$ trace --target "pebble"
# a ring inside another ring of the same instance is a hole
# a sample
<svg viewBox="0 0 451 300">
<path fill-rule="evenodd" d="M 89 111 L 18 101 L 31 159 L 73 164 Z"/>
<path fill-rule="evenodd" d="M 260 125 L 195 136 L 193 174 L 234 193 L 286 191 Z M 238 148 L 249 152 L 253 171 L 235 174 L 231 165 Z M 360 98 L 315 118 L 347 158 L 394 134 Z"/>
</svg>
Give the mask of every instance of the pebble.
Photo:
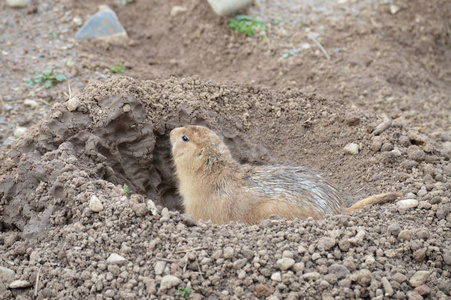
<svg viewBox="0 0 451 300">
<path fill-rule="evenodd" d="M 107 259 L 107 263 L 108 262 L 112 264 L 121 265 L 125 264 L 127 261 L 127 259 L 126 259 L 120 255 L 116 253 L 112 253 Z"/>
<path fill-rule="evenodd" d="M 27 106 L 34 108 L 38 106 L 39 105 L 37 101 L 29 99 L 25 99 L 24 101 L 24 105 Z"/>
<path fill-rule="evenodd" d="M 100 39 L 113 42 L 118 41 L 122 41 L 128 38 L 127 34 L 124 28 L 118 19 L 114 11 L 107 6 L 103 6 L 100 11 L 95 14 L 88 19 L 78 30 L 75 35 L 75 39 L 79 40 L 92 39 Z"/>
<path fill-rule="evenodd" d="M 416 290 L 421 296 L 425 296 L 429 294 L 431 291 L 431 289 L 425 284 L 423 284 L 415 288 L 415 292 Z"/>
<path fill-rule="evenodd" d="M 320 278 L 320 274 L 317 272 L 308 272 L 310 273 L 303 274 L 301 277 L 305 280 L 311 281 L 314 280 L 318 280 Z"/>
<path fill-rule="evenodd" d="M 327 251 L 334 247 L 336 244 L 336 240 L 333 238 L 328 237 L 324 237 L 318 240 L 318 246 L 317 246 L 320 251 Z"/>
<path fill-rule="evenodd" d="M 373 151 L 377 152 L 381 149 L 383 140 L 382 139 L 380 136 L 375 136 L 377 137 L 373 137 L 372 142 L 372 143 L 371 147 Z"/>
<path fill-rule="evenodd" d="M 80 102 L 79 98 L 75 96 L 75 97 L 70 98 L 66 103 L 66 108 L 71 112 L 76 110 L 80 104 Z"/>
<path fill-rule="evenodd" d="M 1 294 L 6 291 L 6 289 L 14 280 L 15 276 L 15 272 L 12 270 L 4 267 L 0 267 L 0 294 Z"/>
<path fill-rule="evenodd" d="M 178 15 L 187 11 L 187 8 L 180 6 L 173 6 L 171 10 L 170 15 L 173 17 Z"/>
<path fill-rule="evenodd" d="M 20 137 L 25 135 L 28 129 L 26 127 L 22 127 L 18 126 L 14 131 L 14 136 L 16 137 Z"/>
<path fill-rule="evenodd" d="M 426 252 L 427 248 L 421 248 L 423 249 L 419 249 L 415 251 L 414 250 L 413 256 L 415 259 L 415 260 L 420 262 L 424 260 L 426 256 Z"/>
<path fill-rule="evenodd" d="M 430 236 L 430 232 L 428 230 L 424 229 L 418 229 L 420 230 L 416 230 L 414 234 L 415 234 L 415 236 L 419 239 L 427 240 Z"/>
<path fill-rule="evenodd" d="M 355 155 L 359 153 L 359 145 L 354 143 L 348 143 L 343 149 L 345 153 Z"/>
<path fill-rule="evenodd" d="M 257 297 L 268 297 L 274 292 L 274 288 L 268 286 L 263 284 L 257 284 L 255 287 L 255 292 L 254 292 Z"/>
<path fill-rule="evenodd" d="M 177 277 L 173 275 L 165 275 L 161 280 L 161 285 L 160 289 L 165 290 L 167 290 L 177 286 L 181 283 L 181 280 Z"/>
<path fill-rule="evenodd" d="M 426 210 L 431 209 L 432 205 L 432 204 L 426 201 L 420 201 L 419 204 L 418 208 L 419 207 L 420 209 L 424 209 Z"/>
<path fill-rule="evenodd" d="M 426 156 L 425 152 L 422 149 L 415 145 L 414 145 L 407 147 L 407 154 L 409 158 L 415 161 L 420 162 L 425 160 Z"/>
<path fill-rule="evenodd" d="M 103 210 L 104 209 L 103 205 L 96 195 L 92 195 L 90 200 L 89 203 L 89 208 L 94 212 L 99 212 Z"/>
<path fill-rule="evenodd" d="M 32 285 L 29 281 L 23 280 L 16 280 L 12 282 L 11 282 L 9 286 L 9 288 L 13 289 L 26 288 L 31 287 Z"/>
<path fill-rule="evenodd" d="M 429 277 L 430 273 L 429 271 L 417 271 L 411 278 L 409 281 L 410 285 L 414 287 L 418 287 L 427 281 L 428 277 Z"/>
<path fill-rule="evenodd" d="M 446 251 L 445 252 L 443 255 L 444 262 L 448 265 L 451 265 L 451 251 L 450 249 Z"/>
<path fill-rule="evenodd" d="M 386 277 L 383 277 L 381 280 L 381 282 L 385 292 L 385 296 L 392 296 L 394 292 L 392 287 L 389 281 Z"/>
<path fill-rule="evenodd" d="M 365 230 L 361 229 L 359 229 L 355 237 L 349 239 L 349 242 L 354 245 L 359 245 L 363 243 L 364 238 L 366 234 Z"/>
<path fill-rule="evenodd" d="M 393 235 L 398 236 L 401 230 L 400 226 L 396 223 L 392 223 L 387 227 L 389 228 L 387 228 L 389 232 Z"/>
<path fill-rule="evenodd" d="M 233 257 L 234 255 L 234 249 L 231 247 L 227 247 L 224 249 L 223 256 L 225 259 L 229 259 Z"/>
<path fill-rule="evenodd" d="M 398 272 L 396 273 L 392 276 L 392 279 L 399 283 L 403 283 L 403 282 L 407 281 L 407 277 L 403 274 Z"/>
<path fill-rule="evenodd" d="M 350 274 L 350 272 L 345 266 L 341 264 L 335 263 L 336 264 L 332 264 L 329 268 L 329 273 L 335 275 L 337 279 L 341 279 L 346 277 L 346 275 Z"/>
<path fill-rule="evenodd" d="M 158 275 L 162 275 L 166 266 L 166 262 L 164 261 L 160 261 L 159 259 L 155 265 L 155 274 Z"/>
<path fill-rule="evenodd" d="M 366 269 L 362 269 L 358 271 L 358 272 L 351 275 L 351 280 L 354 281 L 358 282 L 361 286 L 365 286 L 364 287 L 369 285 L 372 279 L 372 275 L 370 270 Z"/>
<path fill-rule="evenodd" d="M 15 8 L 22 8 L 28 6 L 31 2 L 31 0 L 6 0 L 6 4 L 10 7 Z"/>
<path fill-rule="evenodd" d="M 147 207 L 145 203 L 136 203 L 132 205 L 132 210 L 135 212 L 136 216 L 141 217 L 145 216 L 147 212 Z"/>
<path fill-rule="evenodd" d="M 197 223 L 191 215 L 187 214 L 181 214 L 181 220 L 186 226 L 191 227 L 197 226 Z"/>
<path fill-rule="evenodd" d="M 81 26 L 83 23 L 82 19 L 80 17 L 76 16 L 72 19 L 72 22 L 77 26 Z"/>
<path fill-rule="evenodd" d="M 247 259 L 245 258 L 237 260 L 233 263 L 233 268 L 236 270 L 238 270 L 245 266 L 247 262 Z"/>
<path fill-rule="evenodd" d="M 282 278 L 280 272 L 275 272 L 277 273 L 273 273 L 271 276 L 271 279 L 274 281 L 280 281 L 278 282 L 282 281 Z"/>
<path fill-rule="evenodd" d="M 277 263 L 278 268 L 283 271 L 287 270 L 292 267 L 295 263 L 295 260 L 291 258 L 283 258 L 278 260 L 277 259 L 276 265 Z"/>
<path fill-rule="evenodd" d="M 398 209 L 402 209 L 405 210 L 417 207 L 419 203 L 418 200 L 412 199 L 404 199 L 406 200 L 401 200 L 396 203 L 398 208 Z"/>
</svg>

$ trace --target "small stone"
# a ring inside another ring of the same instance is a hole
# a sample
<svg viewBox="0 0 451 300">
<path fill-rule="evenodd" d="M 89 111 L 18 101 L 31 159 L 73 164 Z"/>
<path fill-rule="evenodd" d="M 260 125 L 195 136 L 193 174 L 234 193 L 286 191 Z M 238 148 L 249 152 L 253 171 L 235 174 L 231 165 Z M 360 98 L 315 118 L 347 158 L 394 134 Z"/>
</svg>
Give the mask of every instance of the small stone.
<svg viewBox="0 0 451 300">
<path fill-rule="evenodd" d="M 126 259 L 120 255 L 115 253 L 113 253 L 107 258 L 107 262 L 112 264 L 121 265 L 125 264 L 127 261 L 127 259 Z"/>
<path fill-rule="evenodd" d="M 397 236 L 398 236 L 401 230 L 400 226 L 396 223 L 392 223 L 387 227 L 389 228 L 387 228 L 390 233 L 391 234 Z"/>
<path fill-rule="evenodd" d="M 366 269 L 362 269 L 357 272 L 357 273 L 352 275 L 351 278 L 351 280 L 356 281 L 362 286 L 364 287 L 369 285 L 371 281 L 372 277 L 371 271 L 370 271 Z"/>
<path fill-rule="evenodd" d="M 448 265 L 451 265 L 451 250 L 447 250 L 443 255 L 444 262 Z"/>
<path fill-rule="evenodd" d="M 341 279 L 346 277 L 346 275 L 350 274 L 350 272 L 345 266 L 341 264 L 335 263 L 336 264 L 332 264 L 329 268 L 329 272 L 330 274 L 334 274 L 337 278 L 337 279 Z"/>
<path fill-rule="evenodd" d="M 400 136 L 398 140 L 399 144 L 406 148 L 410 146 L 411 145 L 410 140 L 408 137 L 403 135 L 404 136 Z"/>
<path fill-rule="evenodd" d="M 417 207 L 419 202 L 417 201 L 419 200 L 411 199 L 404 199 L 406 200 L 401 200 L 396 203 L 398 207 L 398 209 L 402 209 L 405 210 Z"/>
<path fill-rule="evenodd" d="M 18 126 L 14 131 L 14 136 L 16 137 L 20 137 L 25 135 L 28 129 L 26 127 L 22 127 Z"/>
<path fill-rule="evenodd" d="M 407 292 L 407 296 L 408 300 L 422 300 L 423 298 L 418 292 L 414 290 L 415 291 L 409 291 Z"/>
<path fill-rule="evenodd" d="M 430 236 L 430 232 L 428 230 L 424 229 L 420 229 L 416 231 L 415 232 L 415 236 L 419 239 L 427 240 Z"/>
<path fill-rule="evenodd" d="M 428 271 L 417 271 L 411 278 L 409 281 L 409 282 L 413 287 L 417 287 L 421 285 L 426 282 L 430 274 L 430 272 Z"/>
<path fill-rule="evenodd" d="M 224 249 L 223 256 L 225 259 L 229 259 L 233 257 L 234 255 L 234 249 L 231 247 L 227 247 Z"/>
<path fill-rule="evenodd" d="M 245 258 L 237 260 L 233 263 L 233 268 L 236 270 L 238 270 L 245 266 L 247 262 L 247 259 Z"/>
<path fill-rule="evenodd" d="M 354 143 L 348 143 L 343 149 L 345 153 L 355 155 L 359 153 L 359 145 Z"/>
<path fill-rule="evenodd" d="M 80 104 L 80 102 L 79 98 L 75 96 L 75 97 L 70 98 L 66 103 L 66 108 L 71 112 L 76 110 Z"/>
<path fill-rule="evenodd" d="M 391 6 L 390 4 L 389 10 L 390 8 L 390 13 L 393 15 L 397 14 L 399 12 L 400 8 L 396 5 L 392 4 Z"/>
<path fill-rule="evenodd" d="M 292 252 L 291 251 L 285 250 L 284 252 L 283 250 L 282 258 L 293 258 L 294 256 Z"/>
<path fill-rule="evenodd" d="M 173 275 L 165 275 L 161 280 L 161 284 L 160 289 L 163 290 L 167 290 L 177 286 L 181 283 L 181 280 L 177 277 Z"/>
<path fill-rule="evenodd" d="M 29 99 L 25 99 L 24 101 L 24 105 L 33 108 L 37 107 L 39 105 L 37 101 Z"/>
<path fill-rule="evenodd" d="M 16 280 L 10 283 L 9 288 L 14 289 L 27 288 L 32 286 L 32 285 L 29 281 L 23 280 Z"/>
<path fill-rule="evenodd" d="M 258 297 L 268 297 L 274 292 L 274 288 L 263 284 L 258 284 L 255 286 L 255 290 L 254 294 Z"/>
<path fill-rule="evenodd" d="M 366 231 L 360 228 L 360 230 L 359 228 L 355 237 L 349 239 L 349 242 L 354 245 L 360 245 L 364 242 L 363 241 L 366 234 Z"/>
<path fill-rule="evenodd" d="M 15 276 L 15 272 L 12 270 L 4 267 L 0 267 L 0 293 L 1 295 L 14 280 Z"/>
<path fill-rule="evenodd" d="M 398 239 L 408 241 L 410 241 L 412 237 L 412 234 L 410 230 L 404 230 L 400 232 L 398 236 Z"/>
<path fill-rule="evenodd" d="M 83 23 L 83 21 L 80 17 L 76 16 L 72 19 L 72 22 L 77 26 L 81 26 Z"/>
<path fill-rule="evenodd" d="M 271 276 L 271 279 L 274 281 L 280 281 L 278 282 L 282 281 L 282 278 L 280 272 L 275 272 L 277 273 L 273 273 Z"/>
<path fill-rule="evenodd" d="M 132 205 L 132 210 L 135 212 L 136 216 L 141 217 L 145 216 L 147 212 L 147 207 L 145 203 L 136 203 Z"/>
<path fill-rule="evenodd" d="M 426 251 L 427 249 L 425 248 L 424 248 L 416 250 L 413 254 L 413 258 L 414 256 L 415 260 L 420 262 L 424 260 L 426 256 Z"/>
<path fill-rule="evenodd" d="M 162 217 L 160 219 L 161 222 L 166 222 L 170 220 L 170 215 L 169 211 L 167 207 L 164 207 L 161 212 Z"/>
<path fill-rule="evenodd" d="M 381 137 L 379 136 L 375 136 L 377 137 L 373 137 L 372 142 L 372 143 L 371 147 L 373 151 L 378 152 L 382 147 L 382 143 L 383 141 Z"/>
<path fill-rule="evenodd" d="M 415 145 L 414 145 L 407 147 L 407 154 L 409 158 L 415 161 L 419 162 L 423 161 L 426 157 L 426 155 L 424 151 L 422 149 Z"/>
<path fill-rule="evenodd" d="M 180 6 L 173 6 L 171 10 L 170 15 L 173 17 L 178 15 L 179 14 L 183 13 L 187 11 L 187 8 Z"/>
<path fill-rule="evenodd" d="M 310 273 L 303 274 L 301 277 L 305 280 L 311 281 L 314 280 L 318 280 L 320 278 L 320 274 L 317 272 L 308 272 Z"/>
<path fill-rule="evenodd" d="M 327 237 L 323 237 L 318 240 L 318 246 L 317 246 L 320 251 L 327 251 L 334 247 L 336 244 L 336 240 L 333 238 Z"/>
<path fill-rule="evenodd" d="M 385 296 L 391 296 L 393 295 L 394 291 L 389 281 L 386 277 L 383 277 L 381 280 L 381 282 L 385 292 Z"/>
<path fill-rule="evenodd" d="M 431 209 L 432 205 L 432 204 L 427 201 L 420 201 L 419 204 L 418 208 L 419 207 L 420 209 L 424 209 L 426 210 Z"/>
<path fill-rule="evenodd" d="M 6 4 L 10 7 L 15 8 L 22 8 L 28 6 L 31 2 L 31 0 L 6 0 Z"/>
<path fill-rule="evenodd" d="M 277 262 L 276 263 L 280 270 L 284 271 L 289 269 L 290 268 L 295 264 L 295 260 L 291 258 L 284 258 L 277 260 Z"/>
<path fill-rule="evenodd" d="M 403 283 L 403 282 L 407 281 L 407 277 L 403 274 L 398 272 L 396 273 L 392 276 L 392 279 L 399 283 Z"/>
<path fill-rule="evenodd" d="M 345 123 L 350 126 L 355 126 L 359 124 L 360 122 L 360 118 L 358 116 L 349 114 L 350 115 L 346 115 L 345 119 Z"/>
<path fill-rule="evenodd" d="M 157 261 L 157 263 L 155 265 L 155 274 L 158 275 L 162 275 L 164 271 L 166 266 L 166 262 L 164 261 Z"/>
<path fill-rule="evenodd" d="M 315 253 L 312 254 L 312 261 L 315 261 L 319 259 L 320 257 L 321 259 L 321 255 L 320 254 L 315 252 Z"/>
<path fill-rule="evenodd" d="M 421 296 L 425 296 L 429 294 L 431 291 L 431 289 L 425 284 L 423 284 L 415 288 L 415 292 L 416 290 Z"/>
<path fill-rule="evenodd" d="M 394 147 L 392 146 L 394 145 L 389 142 L 386 142 L 382 145 L 381 150 L 382 152 L 391 151 L 392 151 Z"/>
<path fill-rule="evenodd" d="M 104 209 L 103 205 L 96 195 L 92 195 L 89 204 L 89 208 L 94 212 L 99 212 L 103 210 Z"/>
</svg>

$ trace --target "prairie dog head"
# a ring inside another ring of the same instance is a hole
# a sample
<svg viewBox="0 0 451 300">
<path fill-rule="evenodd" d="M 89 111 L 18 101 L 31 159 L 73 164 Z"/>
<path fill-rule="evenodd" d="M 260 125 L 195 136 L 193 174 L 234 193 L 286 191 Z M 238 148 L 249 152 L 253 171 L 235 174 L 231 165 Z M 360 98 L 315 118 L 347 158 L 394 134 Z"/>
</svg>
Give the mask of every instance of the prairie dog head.
<svg viewBox="0 0 451 300">
<path fill-rule="evenodd" d="M 193 172 L 201 170 L 213 170 L 217 167 L 223 165 L 228 161 L 232 160 L 229 150 L 218 136 L 211 130 L 205 127 L 190 125 L 173 129 L 170 134 L 170 138 L 172 146 L 172 153 L 174 162 L 176 167 L 177 173 L 182 174 L 179 172 Z"/>
</svg>

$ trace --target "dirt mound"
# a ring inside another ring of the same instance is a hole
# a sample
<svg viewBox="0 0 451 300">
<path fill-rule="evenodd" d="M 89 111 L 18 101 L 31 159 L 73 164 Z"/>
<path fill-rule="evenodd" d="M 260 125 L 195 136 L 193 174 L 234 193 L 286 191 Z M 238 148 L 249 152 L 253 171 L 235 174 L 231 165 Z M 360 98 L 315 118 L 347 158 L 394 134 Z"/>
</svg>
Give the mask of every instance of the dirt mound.
<svg viewBox="0 0 451 300">
<path fill-rule="evenodd" d="M 83 92 L 65 103 L 54 105 L 48 116 L 3 154 L 0 172 L 1 220 L 0 250 L 5 254 L 0 263 L 15 270 L 16 277 L 38 285 L 38 300 L 47 297 L 84 299 L 97 298 L 174 297 L 177 287 L 191 288 L 199 299 L 201 294 L 212 299 L 243 298 L 272 295 L 282 298 L 314 297 L 373 298 L 385 294 L 396 297 L 428 292 L 433 299 L 449 297 L 450 229 L 451 170 L 449 166 L 449 152 L 442 151 L 442 144 L 395 121 L 387 122 L 348 107 L 339 101 L 304 94 L 295 88 L 277 91 L 246 85 L 223 85 L 191 78 L 154 81 L 142 81 L 119 76 L 89 84 Z M 213 128 L 222 136 L 238 161 L 256 164 L 274 163 L 301 164 L 317 169 L 356 200 L 370 193 L 392 190 L 420 200 L 415 209 L 399 208 L 394 204 L 368 209 L 352 215 L 330 217 L 326 220 L 264 221 L 258 226 L 196 224 L 190 217 L 171 210 L 180 208 L 173 177 L 168 136 L 171 128 L 188 124 L 198 124 Z M 7 290 L 2 295 L 31 297 L 31 290 Z M 349 143 L 357 143 L 360 149 L 357 155 L 346 154 L 343 149 Z M 119 253 L 127 261 L 112 262 L 106 259 L 113 253 Z M 129 200 L 121 187 L 125 182 L 133 195 Z"/>
</svg>

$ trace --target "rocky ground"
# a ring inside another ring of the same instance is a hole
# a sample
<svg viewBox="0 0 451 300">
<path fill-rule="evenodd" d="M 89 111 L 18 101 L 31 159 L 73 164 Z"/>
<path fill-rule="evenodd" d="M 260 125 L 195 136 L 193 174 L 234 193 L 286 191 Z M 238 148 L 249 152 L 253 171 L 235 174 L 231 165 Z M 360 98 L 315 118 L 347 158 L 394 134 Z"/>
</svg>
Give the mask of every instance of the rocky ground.
<svg viewBox="0 0 451 300">
<path fill-rule="evenodd" d="M 215 16 L 205 1 L 162 1 L 151 5 L 140 0 L 127 5 L 109 1 L 130 36 L 125 43 L 113 45 L 97 41 L 76 42 L 73 37 L 82 22 L 97 11 L 98 1 L 87 2 L 55 1 L 36 1 L 19 10 L 0 4 L 2 63 L 0 137 L 2 141 L 0 175 L 0 299 L 13 299 L 204 299 L 446 299 L 451 297 L 451 212 L 450 25 L 450 4 L 446 1 L 325 1 L 321 2 L 259 1 L 247 13 L 260 16 L 267 25 L 267 40 L 245 37 L 227 28 L 227 19 Z M 374 193 L 389 191 L 403 192 L 403 201 L 365 209 L 350 215 L 331 216 L 324 220 L 283 220 L 275 217 L 252 227 L 236 223 L 218 227 L 207 222 L 196 222 L 182 213 L 171 166 L 168 137 L 171 128 L 187 124 L 199 124 L 211 127 L 223 137 L 237 161 L 255 164 L 303 164 L 315 169 L 342 190 L 349 204 Z M 69 79 L 47 89 L 37 84 L 29 87 L 23 80 L 53 67 Z M 120 61 L 125 63 L 125 77 L 111 74 L 110 65 Z M 174 6 L 184 6 L 187 11 L 170 14 Z M 130 187 L 130 194 L 124 192 L 124 183 Z"/>
</svg>

